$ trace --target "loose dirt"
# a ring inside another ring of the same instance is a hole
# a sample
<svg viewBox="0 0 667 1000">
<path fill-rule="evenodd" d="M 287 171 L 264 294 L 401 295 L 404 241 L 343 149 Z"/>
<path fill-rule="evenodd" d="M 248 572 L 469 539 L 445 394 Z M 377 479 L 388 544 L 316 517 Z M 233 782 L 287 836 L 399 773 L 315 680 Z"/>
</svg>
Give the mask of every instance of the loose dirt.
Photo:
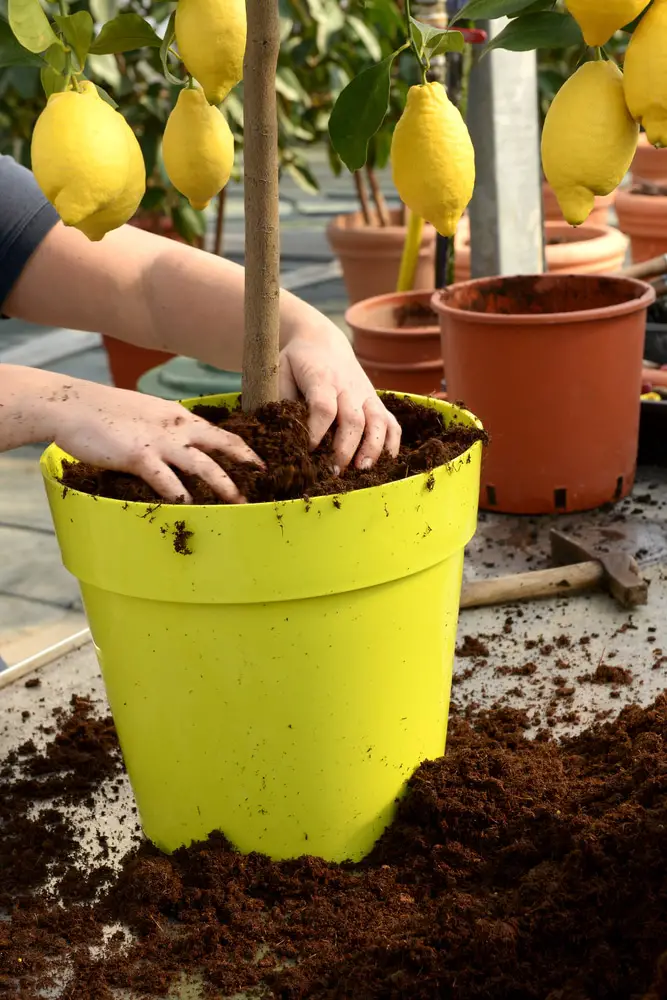
<svg viewBox="0 0 667 1000">
<path fill-rule="evenodd" d="M 338 476 L 333 473 L 333 430 L 328 433 L 317 451 L 310 452 L 306 406 L 297 402 L 270 404 L 252 415 L 222 407 L 198 406 L 193 410 L 197 415 L 242 437 L 266 464 L 266 471 L 251 465 L 233 462 L 218 452 L 212 456 L 231 477 L 250 503 L 295 499 L 340 494 L 396 481 L 446 464 L 461 456 L 478 440 L 487 440 L 484 432 L 457 422 L 446 426 L 440 412 L 394 396 L 387 396 L 384 401 L 400 422 L 403 430 L 402 445 L 396 460 L 385 452 L 371 471 L 361 471 L 351 466 Z M 64 464 L 62 480 L 65 489 L 75 489 L 88 494 L 131 502 L 156 503 L 160 499 L 147 484 L 133 476 L 96 468 L 86 463 L 69 463 Z M 196 504 L 218 504 L 224 502 L 199 478 L 178 473 Z"/>
<path fill-rule="evenodd" d="M 336 866 L 311 857 L 275 865 L 262 856 L 238 856 L 219 834 L 168 859 L 144 844 L 112 868 L 101 844 L 99 864 L 87 870 L 64 806 L 104 793 L 110 797 L 123 767 L 110 719 L 96 719 L 88 700 L 76 697 L 41 752 L 30 740 L 0 764 L 0 904 L 10 916 L 0 924 L 0 995 L 34 1000 L 48 984 L 53 964 L 72 963 L 65 1000 L 114 1000 L 116 988 L 130 988 L 139 996 L 163 996 L 183 976 L 201 976 L 207 997 L 223 998 L 257 988 L 253 996 L 290 1000 L 442 1000 L 666 1000 L 667 963 L 659 958 L 667 948 L 667 695 L 648 708 L 626 707 L 617 718 L 557 743 L 545 734 L 527 740 L 528 713 L 500 707 L 481 713 L 452 714 L 446 758 L 424 764 L 414 775 L 396 821 L 365 864 Z M 99 958 L 91 951 L 114 920 L 132 932 L 115 931 Z M 46 808 L 35 816 L 31 805 L 36 799 Z"/>
</svg>

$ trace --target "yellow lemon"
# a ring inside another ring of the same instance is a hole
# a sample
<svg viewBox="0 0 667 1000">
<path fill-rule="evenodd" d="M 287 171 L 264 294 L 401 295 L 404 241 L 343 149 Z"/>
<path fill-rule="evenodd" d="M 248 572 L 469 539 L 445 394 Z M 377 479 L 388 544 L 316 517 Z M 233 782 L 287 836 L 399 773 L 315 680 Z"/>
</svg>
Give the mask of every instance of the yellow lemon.
<svg viewBox="0 0 667 1000">
<path fill-rule="evenodd" d="M 595 195 L 608 195 L 616 189 L 624 177 L 633 159 L 638 144 L 638 127 L 628 112 L 625 102 L 622 75 L 613 62 L 595 61 L 584 64 L 564 85 L 555 97 L 546 118 L 542 136 L 542 158 L 544 173 L 555 193 L 564 216 L 573 225 L 580 225 L 587 219 L 594 205 Z"/>
<path fill-rule="evenodd" d="M 242 81 L 247 29 L 245 0 L 179 0 L 176 10 L 175 25 L 176 40 L 181 57 L 189 73 L 200 82 L 209 103 L 217 105 L 221 103 L 233 87 Z"/>
<path fill-rule="evenodd" d="M 472 196 L 475 180 L 475 164 L 474 151 L 468 130 L 459 111 L 450 101 L 441 83 L 433 82 L 410 88 L 405 109 L 394 131 L 391 150 L 391 159 L 394 183 L 403 202 L 413 213 L 431 223 L 442 236 L 452 236 Z"/>
<path fill-rule="evenodd" d="M 213 197 L 228 183 L 233 166 L 234 154 L 234 138 L 226 120 L 219 108 L 209 105 L 202 90 L 198 88 L 188 88 L 181 91 L 177 102 L 168 119 L 163 138 L 163 160 L 166 171 L 173 185 L 188 198 L 193 208 L 200 210 L 205 208 Z"/>
<path fill-rule="evenodd" d="M 653 5 L 644 16 L 635 31 L 627 51 L 624 66 L 624 86 L 627 105 L 632 115 L 645 129 L 649 142 L 654 146 L 667 147 L 667 1 L 655 0 Z"/>
<path fill-rule="evenodd" d="M 93 83 L 83 82 L 80 91 L 72 90 L 51 95 L 35 126 L 32 138 L 31 153 L 33 172 L 43 193 L 54 206 L 65 225 L 73 226 L 95 241 L 127 222 L 135 213 L 145 192 L 146 182 L 144 161 L 138 141 L 123 116 L 101 99 Z"/>
<path fill-rule="evenodd" d="M 594 47 L 600 47 L 606 44 L 615 32 L 632 22 L 647 7 L 649 0 L 566 0 L 566 7 L 579 24 L 587 45 Z"/>
</svg>

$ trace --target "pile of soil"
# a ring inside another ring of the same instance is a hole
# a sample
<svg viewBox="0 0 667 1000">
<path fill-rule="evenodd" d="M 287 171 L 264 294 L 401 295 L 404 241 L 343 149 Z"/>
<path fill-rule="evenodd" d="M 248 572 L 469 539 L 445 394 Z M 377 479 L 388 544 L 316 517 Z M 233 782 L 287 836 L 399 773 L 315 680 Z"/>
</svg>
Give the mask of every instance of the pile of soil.
<svg viewBox="0 0 667 1000">
<path fill-rule="evenodd" d="M 266 464 L 266 469 L 233 461 L 218 452 L 211 455 L 231 477 L 250 504 L 339 494 L 385 484 L 447 464 L 462 455 L 478 440 L 487 440 L 483 431 L 454 421 L 447 427 L 440 412 L 394 396 L 385 396 L 384 401 L 400 422 L 403 432 L 400 452 L 396 460 L 385 452 L 371 470 L 361 472 L 352 465 L 339 476 L 334 475 L 332 454 L 334 430 L 329 431 L 316 451 L 309 452 L 307 407 L 298 401 L 270 404 L 251 414 L 225 408 L 200 405 L 193 409 L 196 414 L 244 439 Z M 84 463 L 64 463 L 62 479 L 64 487 L 98 496 L 130 502 L 156 503 L 160 498 L 147 484 L 133 476 L 100 469 Z M 218 504 L 223 502 L 202 479 L 177 472 L 196 504 Z"/>
<path fill-rule="evenodd" d="M 121 766 L 109 722 L 92 720 L 86 701 L 77 700 L 44 753 L 27 744 L 2 765 L 0 840 L 3 906 L 11 910 L 11 921 L 0 923 L 0 995 L 34 999 L 47 982 L 50 959 L 71 959 L 72 977 L 63 996 L 68 1000 L 114 1000 L 116 988 L 130 988 L 139 996 L 165 996 L 182 975 L 201 976 L 207 996 L 221 998 L 257 988 L 253 996 L 294 1000 L 483 1000 L 666 1000 L 667 961 L 659 959 L 667 947 L 667 695 L 647 709 L 629 706 L 615 720 L 558 743 L 548 738 L 526 739 L 527 714 L 502 707 L 470 717 L 452 715 L 447 758 L 424 764 L 412 779 L 397 818 L 366 863 L 335 866 L 310 857 L 276 865 L 260 855 L 238 856 L 219 834 L 168 859 L 145 844 L 122 861 L 120 874 L 108 874 L 108 887 L 95 897 L 62 814 L 63 831 L 54 829 L 52 818 L 35 820 L 31 843 L 38 864 L 24 864 L 12 846 L 12 825 L 24 815 L 31 794 L 23 782 L 43 777 L 56 801 L 83 801 L 97 782 L 111 781 Z M 39 886 L 50 866 L 69 868 L 67 885 L 83 884 L 77 901 Z M 116 932 L 100 959 L 89 948 L 100 943 L 104 925 L 115 920 L 131 928 L 133 939 Z M 74 731 L 83 742 L 83 766 L 78 770 Z"/>
</svg>

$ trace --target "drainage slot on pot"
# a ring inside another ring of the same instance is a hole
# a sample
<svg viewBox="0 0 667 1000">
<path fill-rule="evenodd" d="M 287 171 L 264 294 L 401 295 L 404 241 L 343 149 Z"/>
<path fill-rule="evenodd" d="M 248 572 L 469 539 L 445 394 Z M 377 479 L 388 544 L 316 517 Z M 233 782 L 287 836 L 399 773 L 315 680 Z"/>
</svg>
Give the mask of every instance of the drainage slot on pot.
<svg viewBox="0 0 667 1000">
<path fill-rule="evenodd" d="M 489 485 L 486 486 L 487 497 L 487 501 L 490 506 L 494 506 L 497 505 L 496 492 L 496 487 Z"/>
<path fill-rule="evenodd" d="M 614 497 L 617 501 L 621 496 L 623 489 L 624 484 L 624 480 L 622 476 L 617 478 L 616 487 Z"/>
<path fill-rule="evenodd" d="M 567 505 L 567 488 L 563 488 L 559 489 L 554 489 L 554 505 L 556 509 L 562 510 L 566 509 Z"/>
</svg>

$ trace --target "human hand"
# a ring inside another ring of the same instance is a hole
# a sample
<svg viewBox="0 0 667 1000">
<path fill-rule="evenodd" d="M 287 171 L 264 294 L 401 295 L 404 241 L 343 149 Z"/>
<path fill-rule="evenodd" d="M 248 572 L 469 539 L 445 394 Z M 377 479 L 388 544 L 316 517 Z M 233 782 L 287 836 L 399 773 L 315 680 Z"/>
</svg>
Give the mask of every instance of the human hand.
<svg viewBox="0 0 667 1000">
<path fill-rule="evenodd" d="M 134 474 L 144 480 L 166 501 L 184 500 L 191 503 L 191 497 L 172 468 L 198 476 L 228 503 L 245 503 L 244 499 L 235 484 L 208 453 L 218 451 L 239 462 L 264 465 L 241 438 L 213 425 L 189 412 L 179 404 L 130 391 L 60 377 L 61 385 L 43 400 L 42 410 L 49 423 L 47 436 L 54 439 L 61 448 L 77 459 L 100 467 Z"/>
<path fill-rule="evenodd" d="M 356 455 L 354 466 L 361 469 L 371 468 L 384 450 L 396 457 L 400 446 L 401 428 L 394 416 L 386 409 L 359 363 L 347 338 L 333 323 L 309 307 L 303 307 L 308 310 L 295 326 L 280 356 L 280 388 L 282 398 L 296 399 L 301 392 L 309 408 L 310 445 L 316 448 L 333 422 L 338 421 L 334 441 L 334 460 L 339 469 L 344 470 Z"/>
</svg>

